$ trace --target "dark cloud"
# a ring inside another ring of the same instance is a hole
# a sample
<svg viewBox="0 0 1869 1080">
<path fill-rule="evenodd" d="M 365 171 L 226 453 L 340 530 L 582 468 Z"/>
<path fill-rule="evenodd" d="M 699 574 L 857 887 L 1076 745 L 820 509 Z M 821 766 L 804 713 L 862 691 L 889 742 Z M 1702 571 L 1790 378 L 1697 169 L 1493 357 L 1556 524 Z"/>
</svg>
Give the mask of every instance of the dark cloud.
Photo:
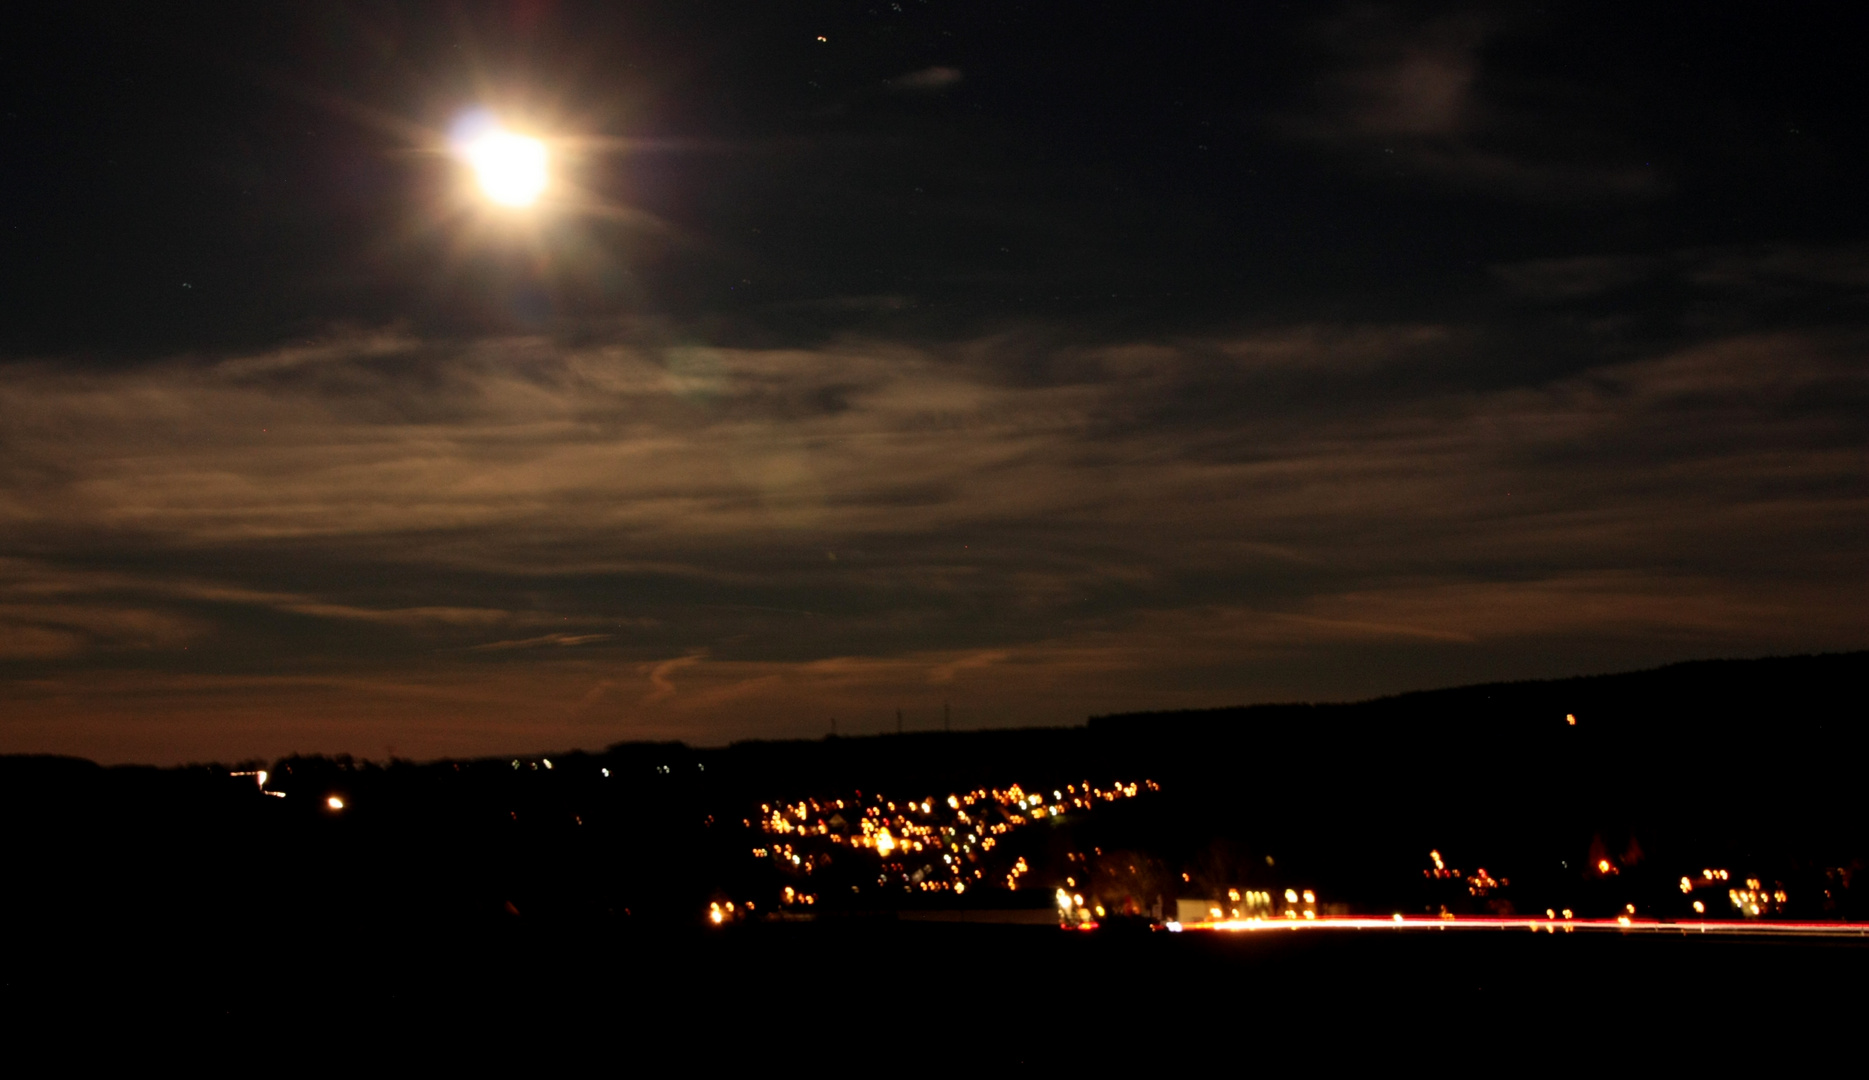
<svg viewBox="0 0 1869 1080">
<path fill-rule="evenodd" d="M 1712 248 L 1694 248 L 1657 254 L 1596 255 L 1537 260 L 1494 266 L 1491 272 L 1510 289 L 1529 298 L 1551 302 L 1574 301 L 1627 290 L 1632 287 L 1666 281 L 1735 297 L 1778 295 L 1869 298 L 1869 249 L 1859 245 L 1798 245 L 1783 243 Z"/>
<path fill-rule="evenodd" d="M 1388 6 L 1356 5 L 1320 23 L 1313 33 L 1328 62 L 1307 107 L 1277 117 L 1273 129 L 1346 156 L 1365 173 L 1397 175 L 1506 198 L 1541 200 L 1652 199 L 1667 192 L 1668 182 L 1651 163 L 1616 157 L 1601 128 L 1588 140 L 1576 139 L 1586 102 L 1554 100 L 1534 87 L 1516 84 L 1510 68 L 1488 61 L 1491 46 L 1527 29 L 1527 19 L 1473 11 L 1413 18 Z"/>
<path fill-rule="evenodd" d="M 1666 265 L 1664 260 L 1650 256 L 1620 256 L 1608 255 L 1536 260 L 1494 267 L 1492 271 L 1510 290 L 1532 299 L 1549 302 L 1573 301 L 1597 296 L 1650 280 Z"/>
<path fill-rule="evenodd" d="M 890 89 L 903 92 L 917 92 L 921 93 L 936 92 L 952 87 L 963 79 L 963 72 L 957 68 L 941 65 L 937 65 L 904 74 L 888 80 L 886 84 Z"/>
</svg>

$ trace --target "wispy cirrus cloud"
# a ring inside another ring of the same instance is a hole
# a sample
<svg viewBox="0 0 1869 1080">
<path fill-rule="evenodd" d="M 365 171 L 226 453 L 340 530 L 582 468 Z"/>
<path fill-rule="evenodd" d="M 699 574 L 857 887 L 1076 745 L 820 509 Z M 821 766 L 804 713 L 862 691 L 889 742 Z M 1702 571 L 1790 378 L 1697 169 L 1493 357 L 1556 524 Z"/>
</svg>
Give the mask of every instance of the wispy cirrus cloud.
<svg viewBox="0 0 1869 1080">
<path fill-rule="evenodd" d="M 1017 334 L 939 346 L 850 340 L 812 348 L 760 349 L 507 338 L 453 344 L 379 335 L 305 354 L 152 364 L 119 371 L 16 365 L 0 388 L 0 524 L 10 541 L 0 569 L 0 662 L 22 701 L 14 745 L 49 745 L 57 710 L 121 726 L 134 668 L 147 715 L 245 717 L 239 694 L 295 686 L 277 727 L 253 727 L 251 753 L 311 747 L 318 729 L 369 751 L 365 730 L 318 718 L 349 708 L 443 746 L 453 716 L 459 745 L 584 743 L 634 734 L 707 740 L 803 730 L 952 701 L 969 722 L 1058 722 L 1116 708 L 1358 693 L 1509 672 L 1528 675 L 1711 653 L 1841 647 L 1862 644 L 1864 379 L 1858 337 L 1842 329 L 1727 334 L 1571 371 L 1475 386 L 1468 373 L 1509 347 L 1477 324 L 1276 327 L 1227 337 L 1084 344 Z"/>
<path fill-rule="evenodd" d="M 555 647 L 560 648 L 577 646 L 610 640 L 614 635 L 601 633 L 593 634 L 579 634 L 555 633 L 520 639 L 505 640 L 470 646 L 471 651 L 489 652 Z"/>
<path fill-rule="evenodd" d="M 677 695 L 677 687 L 673 679 L 676 672 L 701 664 L 706 658 L 705 652 L 698 652 L 689 655 L 662 661 L 648 666 L 647 677 L 652 689 L 641 701 L 646 705 L 656 704 L 667 700 Z"/>
</svg>

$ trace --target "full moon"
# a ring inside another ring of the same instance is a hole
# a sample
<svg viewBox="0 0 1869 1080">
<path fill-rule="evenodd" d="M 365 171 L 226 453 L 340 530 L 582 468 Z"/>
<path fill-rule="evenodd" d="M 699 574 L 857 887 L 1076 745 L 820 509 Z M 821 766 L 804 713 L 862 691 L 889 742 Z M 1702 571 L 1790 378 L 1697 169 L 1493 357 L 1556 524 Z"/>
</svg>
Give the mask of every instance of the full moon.
<svg viewBox="0 0 1869 1080">
<path fill-rule="evenodd" d="M 489 126 L 460 141 L 459 153 L 472 169 L 482 193 L 495 204 L 511 207 L 525 207 L 535 202 L 544 191 L 548 180 L 548 155 L 544 143 L 537 139 L 513 133 L 494 126 Z"/>
</svg>

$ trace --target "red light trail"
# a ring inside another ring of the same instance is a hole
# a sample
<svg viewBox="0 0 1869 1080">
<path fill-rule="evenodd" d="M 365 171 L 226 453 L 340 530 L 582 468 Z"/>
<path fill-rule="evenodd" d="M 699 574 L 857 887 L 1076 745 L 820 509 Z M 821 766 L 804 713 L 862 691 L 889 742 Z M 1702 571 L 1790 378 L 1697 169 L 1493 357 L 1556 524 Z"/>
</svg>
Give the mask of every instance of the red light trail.
<svg viewBox="0 0 1869 1080">
<path fill-rule="evenodd" d="M 1822 938 L 1869 938 L 1869 923 L 1719 920 L 1667 921 L 1627 917 L 1554 919 L 1484 916 L 1444 918 L 1430 916 L 1418 917 L 1326 916 L 1306 919 L 1226 920 L 1173 925 L 1181 931 L 1262 932 L 1313 930 L 1381 930 L 1400 931 L 1455 930 L 1529 930 L 1536 932 L 1610 931 L 1632 933 L 1701 934 Z"/>
</svg>

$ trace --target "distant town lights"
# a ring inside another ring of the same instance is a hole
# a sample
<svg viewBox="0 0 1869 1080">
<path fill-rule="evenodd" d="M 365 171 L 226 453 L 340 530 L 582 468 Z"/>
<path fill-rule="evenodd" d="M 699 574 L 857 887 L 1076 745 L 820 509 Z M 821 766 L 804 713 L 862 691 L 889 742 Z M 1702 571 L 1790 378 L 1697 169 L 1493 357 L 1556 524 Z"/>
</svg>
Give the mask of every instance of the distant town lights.
<svg viewBox="0 0 1869 1080">
<path fill-rule="evenodd" d="M 327 797 L 325 801 L 327 808 L 333 811 L 342 811 L 345 807 L 345 801 L 339 796 L 334 794 Z"/>
</svg>

